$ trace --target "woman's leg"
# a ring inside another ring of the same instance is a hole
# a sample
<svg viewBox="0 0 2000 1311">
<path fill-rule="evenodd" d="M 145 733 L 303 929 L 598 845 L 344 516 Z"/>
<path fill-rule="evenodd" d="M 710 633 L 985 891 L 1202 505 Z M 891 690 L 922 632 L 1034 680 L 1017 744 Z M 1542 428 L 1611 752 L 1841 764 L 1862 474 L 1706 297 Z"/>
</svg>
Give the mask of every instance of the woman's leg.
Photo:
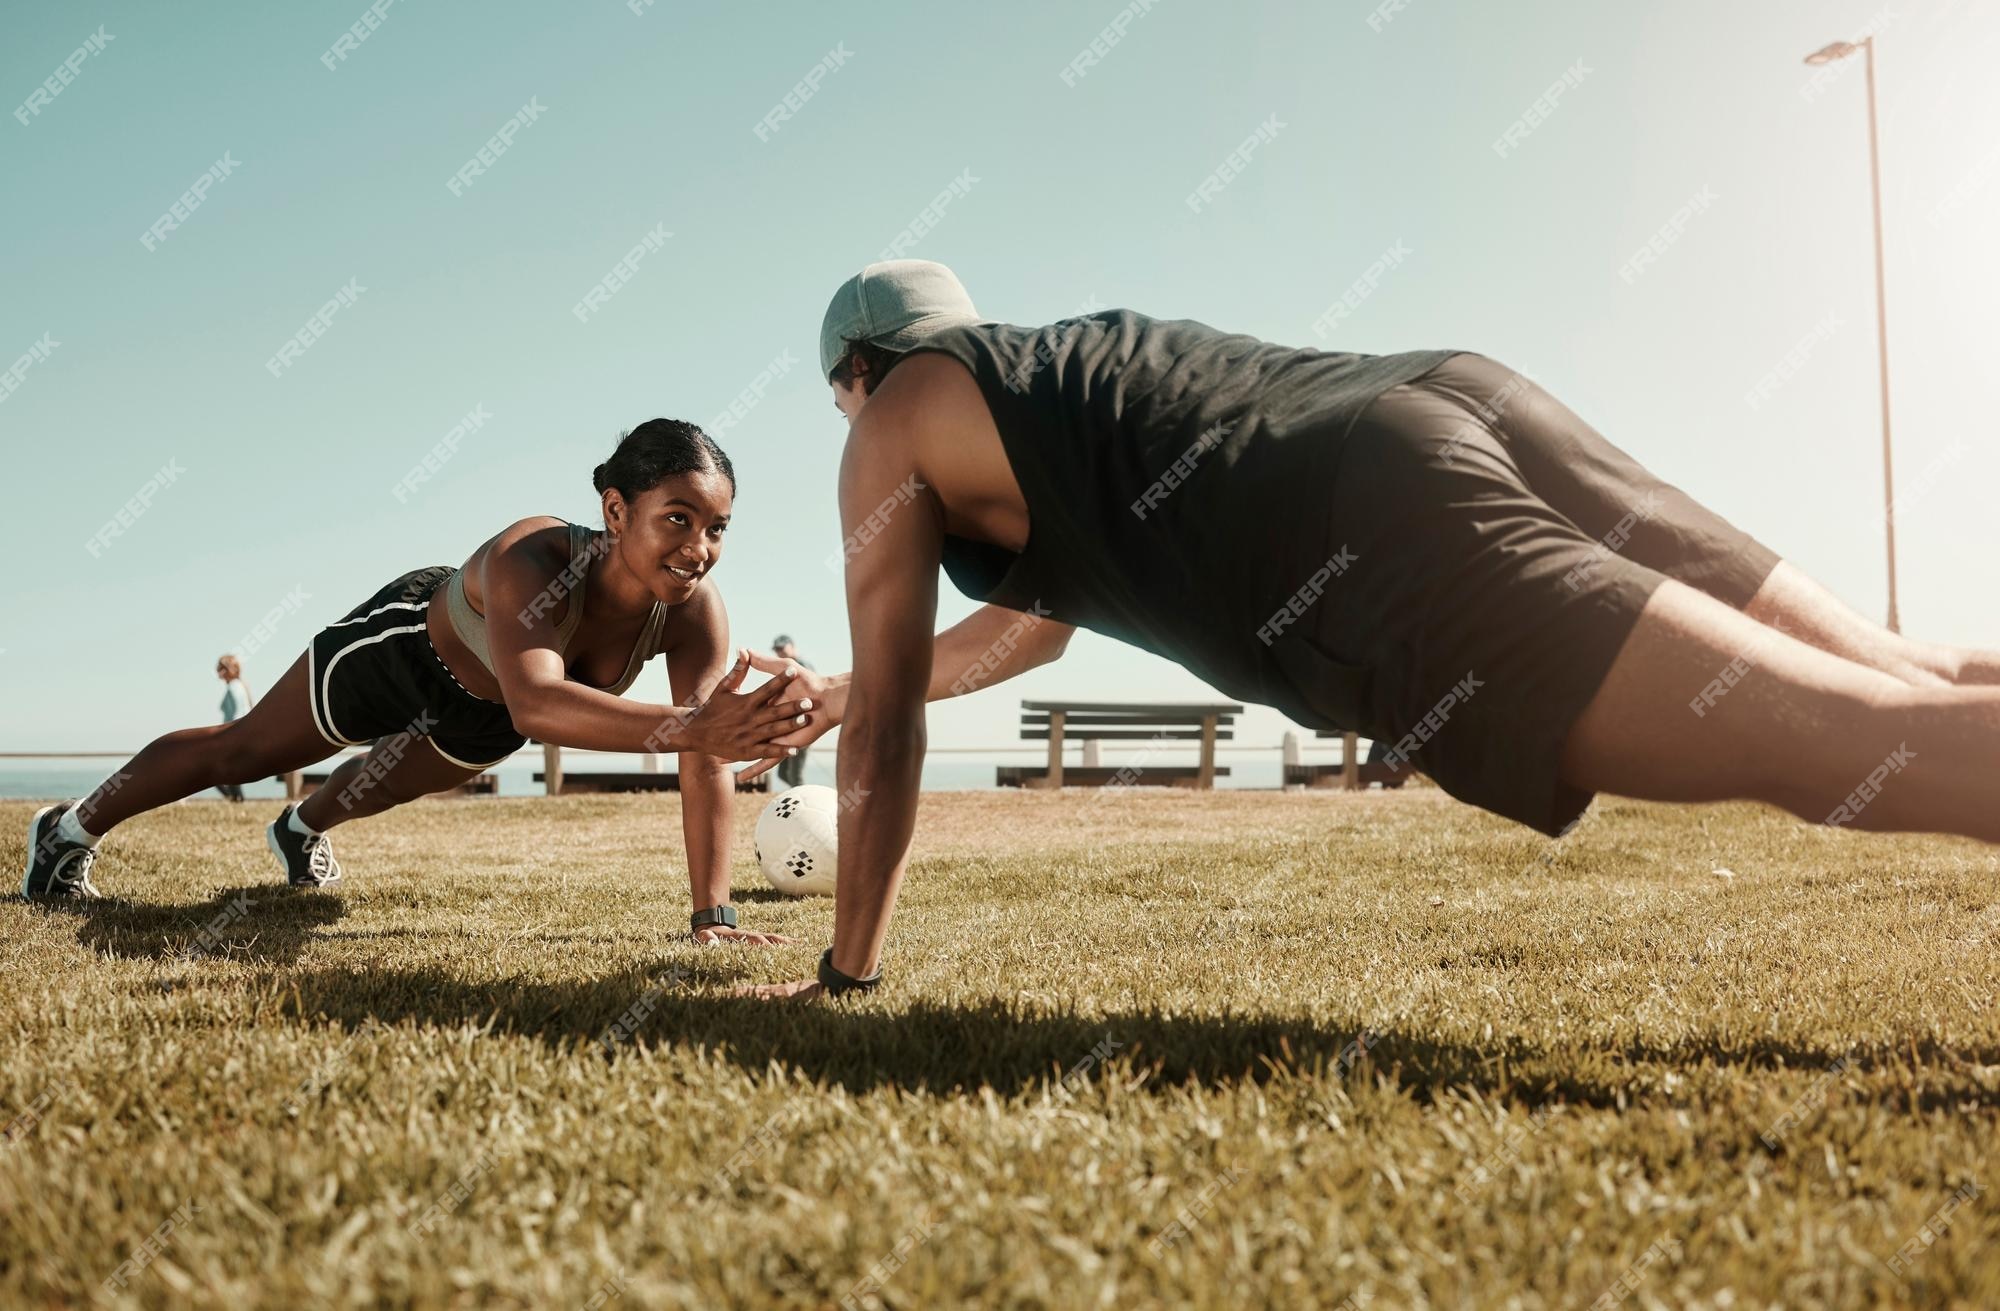
<svg viewBox="0 0 2000 1311">
<path fill-rule="evenodd" d="M 244 783 L 306 767 L 328 756 L 335 748 L 317 731 L 308 703 L 308 658 L 303 654 L 246 716 L 229 723 L 181 730 L 158 737 L 78 804 L 74 816 L 88 833 L 100 837 L 128 818 L 219 785 Z"/>
<path fill-rule="evenodd" d="M 2000 812 L 1991 803 L 2000 758 L 2000 688 L 1913 684 L 1779 633 L 1701 591 L 1668 580 L 1654 592 L 1597 692 L 1571 730 L 1561 760 L 1566 783 L 1643 799 L 1685 802 L 1748 799 L 1771 803 L 1807 820 L 1889 831 L 1945 832 L 2000 842 Z"/>
<path fill-rule="evenodd" d="M 319 834 L 347 821 L 380 813 L 423 796 L 455 788 L 482 772 L 445 759 L 433 746 L 429 738 L 402 733 L 377 741 L 368 754 L 351 758 L 335 769 L 324 785 L 298 805 L 299 820 Z"/>
</svg>

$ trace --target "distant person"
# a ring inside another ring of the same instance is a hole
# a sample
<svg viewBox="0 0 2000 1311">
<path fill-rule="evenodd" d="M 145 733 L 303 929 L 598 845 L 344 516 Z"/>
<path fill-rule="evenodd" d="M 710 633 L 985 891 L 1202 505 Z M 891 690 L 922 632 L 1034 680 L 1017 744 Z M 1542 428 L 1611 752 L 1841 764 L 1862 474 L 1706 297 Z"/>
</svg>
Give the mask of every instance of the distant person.
<svg viewBox="0 0 2000 1311">
<path fill-rule="evenodd" d="M 1366 759 L 1366 763 L 1372 765 L 1385 762 L 1394 765 L 1399 764 L 1393 755 L 1392 744 L 1385 739 L 1380 738 L 1372 740 Z M 1392 770 L 1392 776 L 1382 781 L 1382 787 L 1393 790 L 1403 787 L 1408 780 Z"/>
<path fill-rule="evenodd" d="M 215 673 L 226 686 L 220 708 L 222 723 L 227 724 L 233 722 L 248 712 L 254 703 L 247 685 L 242 680 L 240 663 L 235 655 L 226 654 L 218 658 Z M 226 782 L 217 785 L 216 790 L 230 802 L 240 803 L 245 799 L 240 783 Z"/>
<path fill-rule="evenodd" d="M 778 764 L 777 771 L 779 778 L 788 788 L 800 785 L 804 780 L 806 750 L 801 747 L 796 754 L 785 758 Z M 792 636 L 781 634 L 774 639 L 772 645 L 774 655 L 780 660 L 808 671 L 816 671 L 814 666 L 799 654 Z"/>
<path fill-rule="evenodd" d="M 749 693 L 739 692 L 753 653 L 745 648 L 732 665 L 724 603 L 710 575 L 719 563 L 736 493 L 732 463 L 710 437 L 692 424 L 656 418 L 627 433 L 593 477 L 605 528 L 597 529 L 545 515 L 516 520 L 476 547 L 461 567 L 434 566 L 400 574 L 322 631 L 251 712 L 230 724 L 185 729 L 160 736 L 82 801 L 43 808 L 31 821 L 23 895 L 45 901 L 98 895 L 89 877 L 99 840 L 119 822 L 211 787 L 301 770 L 348 746 L 373 746 L 339 765 L 316 793 L 283 809 L 266 833 L 293 887 L 324 888 L 342 876 L 326 835 L 332 826 L 459 786 L 521 750 L 527 734 L 552 745 L 619 753 L 678 751 L 694 940 L 778 944 L 789 939 L 740 929 L 730 900 L 734 789 L 727 761 L 782 758 L 811 723 L 811 705 L 785 698 L 793 679 L 781 676 Z M 663 655 L 676 705 L 649 704 L 622 696 L 653 657 Z M 453 849 L 447 844 L 432 857 L 449 865 Z"/>
</svg>

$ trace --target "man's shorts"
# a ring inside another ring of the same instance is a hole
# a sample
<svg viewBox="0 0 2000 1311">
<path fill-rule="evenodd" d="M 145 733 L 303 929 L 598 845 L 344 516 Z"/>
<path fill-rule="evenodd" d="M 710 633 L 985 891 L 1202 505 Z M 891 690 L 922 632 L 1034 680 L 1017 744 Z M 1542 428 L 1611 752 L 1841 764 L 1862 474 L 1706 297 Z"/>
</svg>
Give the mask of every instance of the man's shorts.
<svg viewBox="0 0 2000 1311">
<path fill-rule="evenodd" d="M 525 737 L 515 729 L 506 706 L 473 695 L 455 680 L 429 640 L 424 622 L 430 597 L 456 572 L 451 566 L 435 566 L 411 572 L 386 585 L 343 618 L 314 635 L 309 650 L 310 704 L 318 732 L 335 746 L 354 746 L 402 734 L 428 738 L 441 757 L 470 770 L 484 770 L 504 760 L 525 745 Z"/>
<path fill-rule="evenodd" d="M 1561 780 L 1561 757 L 1568 734 L 1597 691 L 1655 588 L 1671 577 L 1740 609 L 1753 597 L 1780 557 L 1646 470 L 1533 382 L 1484 355 L 1463 353 L 1372 401 L 1352 427 L 1333 483 L 1330 543 L 1348 548 L 1357 562 L 1313 609 L 1311 642 L 1341 675 L 1336 719 L 1387 743 L 1391 762 L 1429 774 L 1450 795 L 1554 835 L 1580 817 L 1593 795 Z"/>
</svg>

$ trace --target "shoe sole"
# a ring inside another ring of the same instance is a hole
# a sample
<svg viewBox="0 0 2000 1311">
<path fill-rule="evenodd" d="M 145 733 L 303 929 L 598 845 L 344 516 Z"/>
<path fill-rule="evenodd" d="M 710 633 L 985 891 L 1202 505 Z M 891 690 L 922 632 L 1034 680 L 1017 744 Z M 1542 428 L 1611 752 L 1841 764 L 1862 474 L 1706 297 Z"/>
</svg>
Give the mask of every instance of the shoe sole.
<svg viewBox="0 0 2000 1311">
<path fill-rule="evenodd" d="M 30 898 L 29 883 L 32 877 L 35 853 L 38 843 L 37 839 L 39 826 L 44 817 L 60 807 L 52 804 L 37 811 L 31 820 L 29 831 L 29 839 L 21 888 L 22 898 Z"/>
</svg>

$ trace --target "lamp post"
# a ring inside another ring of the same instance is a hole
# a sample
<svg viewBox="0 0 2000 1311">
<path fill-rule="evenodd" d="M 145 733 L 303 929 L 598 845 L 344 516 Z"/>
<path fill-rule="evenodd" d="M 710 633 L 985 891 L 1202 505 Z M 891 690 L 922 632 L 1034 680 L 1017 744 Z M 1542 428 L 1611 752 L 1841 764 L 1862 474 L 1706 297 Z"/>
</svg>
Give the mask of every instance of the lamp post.
<svg viewBox="0 0 2000 1311">
<path fill-rule="evenodd" d="M 1876 117 L 1874 38 L 1871 34 L 1858 43 L 1839 41 L 1827 45 L 1805 57 L 1807 65 L 1829 64 L 1860 51 L 1864 54 L 1866 69 L 1870 172 L 1873 219 L 1883 453 L 1888 602 L 1887 627 L 1893 632 L 1900 632 L 1896 577 L 1892 447 L 1881 197 Z"/>
</svg>

